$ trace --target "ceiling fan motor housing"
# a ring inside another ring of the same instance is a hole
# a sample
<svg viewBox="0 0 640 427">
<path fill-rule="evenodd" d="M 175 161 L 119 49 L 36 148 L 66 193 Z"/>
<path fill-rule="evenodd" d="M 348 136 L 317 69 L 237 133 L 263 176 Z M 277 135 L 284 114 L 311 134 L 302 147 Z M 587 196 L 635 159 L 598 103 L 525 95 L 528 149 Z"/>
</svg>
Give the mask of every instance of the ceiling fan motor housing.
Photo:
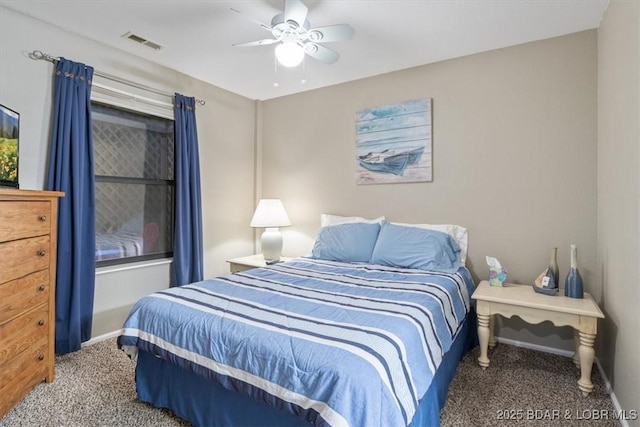
<svg viewBox="0 0 640 427">
<path fill-rule="evenodd" d="M 301 28 L 296 21 L 292 20 L 285 21 L 283 12 L 273 17 L 271 24 L 271 29 L 273 36 L 284 41 L 302 41 L 306 40 L 310 24 L 308 20 L 305 20 L 303 25 Z"/>
</svg>

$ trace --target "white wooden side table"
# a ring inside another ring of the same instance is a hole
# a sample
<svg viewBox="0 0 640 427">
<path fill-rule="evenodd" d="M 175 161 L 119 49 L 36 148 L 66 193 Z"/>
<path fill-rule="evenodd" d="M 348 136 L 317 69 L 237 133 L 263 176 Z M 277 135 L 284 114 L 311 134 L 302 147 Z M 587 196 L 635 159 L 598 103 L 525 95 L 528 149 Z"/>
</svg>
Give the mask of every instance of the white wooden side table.
<svg viewBox="0 0 640 427">
<path fill-rule="evenodd" d="M 262 254 L 256 254 L 258 255 L 253 255 L 231 259 L 226 261 L 230 264 L 230 272 L 235 273 L 255 268 L 259 268 L 267 266 L 266 262 Z M 284 262 L 293 259 L 288 257 L 280 257 L 280 261 Z"/>
<path fill-rule="evenodd" d="M 569 298 L 562 295 L 550 296 L 536 293 L 531 286 L 523 285 L 507 284 L 503 287 L 491 287 L 487 281 L 482 281 L 476 289 L 472 297 L 476 302 L 480 348 L 479 365 L 485 370 L 489 365 L 489 359 L 487 355 L 489 344 L 496 344 L 493 332 L 493 316 L 498 314 L 508 318 L 516 315 L 529 324 L 536 324 L 546 321 L 550 321 L 556 326 L 571 326 L 574 330 L 575 353 L 572 360 L 581 369 L 581 376 L 577 383 L 584 397 L 588 395 L 593 389 L 591 374 L 595 354 L 594 345 L 597 332 L 597 319 L 605 316 L 589 294 L 584 292 L 584 299 Z"/>
</svg>

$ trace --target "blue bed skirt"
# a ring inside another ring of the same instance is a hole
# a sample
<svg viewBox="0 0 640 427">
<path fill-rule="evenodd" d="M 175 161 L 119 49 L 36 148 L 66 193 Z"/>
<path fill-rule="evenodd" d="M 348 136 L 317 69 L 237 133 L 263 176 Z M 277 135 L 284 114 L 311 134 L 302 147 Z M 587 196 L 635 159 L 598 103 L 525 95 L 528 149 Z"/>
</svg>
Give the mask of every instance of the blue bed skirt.
<svg viewBox="0 0 640 427">
<path fill-rule="evenodd" d="M 139 400 L 158 407 L 171 409 L 175 414 L 196 426 L 209 427 L 219 426 L 230 427 L 251 427 L 255 426 L 268 427 L 293 427 L 310 426 L 308 422 L 289 413 L 282 412 L 266 404 L 226 389 L 219 385 L 144 351 L 139 351 L 136 371 L 136 387 Z M 453 378 L 459 362 L 469 349 L 477 344 L 475 311 L 468 314 L 464 324 L 450 350 L 444 357 L 427 392 L 421 401 L 410 427 L 428 427 L 440 425 L 440 412 L 446 401 L 449 385 Z"/>
</svg>

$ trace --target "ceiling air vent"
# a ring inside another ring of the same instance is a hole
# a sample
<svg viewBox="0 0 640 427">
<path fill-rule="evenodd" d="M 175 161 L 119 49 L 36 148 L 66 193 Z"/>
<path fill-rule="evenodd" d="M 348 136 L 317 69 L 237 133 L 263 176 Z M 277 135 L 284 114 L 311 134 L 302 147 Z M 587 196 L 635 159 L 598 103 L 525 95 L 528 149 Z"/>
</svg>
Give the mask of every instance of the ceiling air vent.
<svg viewBox="0 0 640 427">
<path fill-rule="evenodd" d="M 145 38 L 135 34 L 130 31 L 122 35 L 122 37 L 128 39 L 156 50 L 161 50 L 162 46 L 149 40 Z"/>
</svg>

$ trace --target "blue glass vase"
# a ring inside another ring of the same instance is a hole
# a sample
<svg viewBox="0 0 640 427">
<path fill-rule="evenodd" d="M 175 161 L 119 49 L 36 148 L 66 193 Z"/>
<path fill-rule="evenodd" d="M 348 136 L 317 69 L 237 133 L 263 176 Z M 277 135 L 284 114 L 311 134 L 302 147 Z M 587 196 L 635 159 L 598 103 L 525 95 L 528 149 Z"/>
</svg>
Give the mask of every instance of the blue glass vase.
<svg viewBox="0 0 640 427">
<path fill-rule="evenodd" d="M 565 280 L 565 285 L 564 289 L 566 297 L 581 299 L 583 298 L 583 284 L 582 279 L 579 273 L 577 265 L 577 250 L 576 245 L 571 245 L 571 266 Z"/>
</svg>

